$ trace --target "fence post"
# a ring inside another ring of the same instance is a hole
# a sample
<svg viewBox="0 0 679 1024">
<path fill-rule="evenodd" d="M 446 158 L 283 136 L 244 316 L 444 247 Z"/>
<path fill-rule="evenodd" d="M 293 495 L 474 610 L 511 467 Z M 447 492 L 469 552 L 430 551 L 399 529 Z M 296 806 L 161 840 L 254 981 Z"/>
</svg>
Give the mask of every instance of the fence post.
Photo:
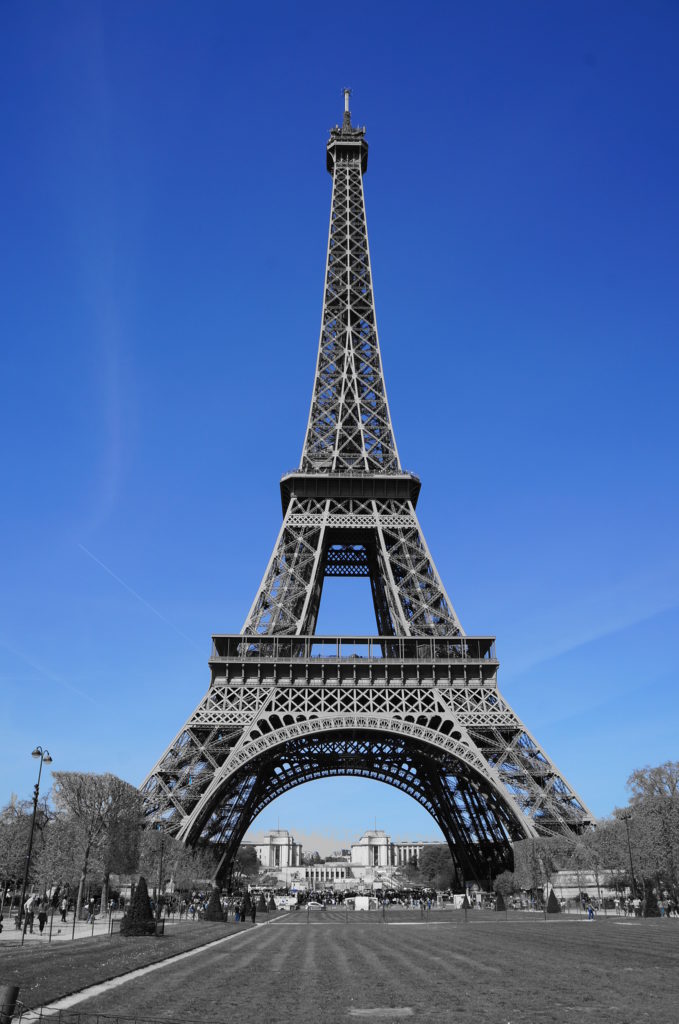
<svg viewBox="0 0 679 1024">
<path fill-rule="evenodd" d="M 15 1010 L 19 992 L 19 987 L 11 985 L 0 985 L 0 1024 L 10 1024 Z"/>
</svg>

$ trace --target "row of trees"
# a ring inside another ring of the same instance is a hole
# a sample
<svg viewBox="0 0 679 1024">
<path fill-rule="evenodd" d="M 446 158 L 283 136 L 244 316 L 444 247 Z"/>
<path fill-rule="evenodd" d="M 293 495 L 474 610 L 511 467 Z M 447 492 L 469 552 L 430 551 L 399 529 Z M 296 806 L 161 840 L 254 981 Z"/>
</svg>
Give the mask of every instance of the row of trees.
<svg viewBox="0 0 679 1024">
<path fill-rule="evenodd" d="M 601 888 L 605 871 L 607 884 L 617 888 L 628 886 L 648 902 L 654 890 L 656 894 L 666 893 L 679 904 L 679 762 L 667 762 L 657 767 L 640 769 L 632 773 L 627 783 L 630 799 L 628 806 L 618 810 L 609 818 L 600 820 L 596 828 L 573 839 L 558 837 L 523 841 L 514 845 L 514 871 L 501 873 L 495 881 L 495 888 L 504 895 L 524 889 L 536 890 L 549 883 L 556 871 L 563 869 L 593 873 L 597 889 Z"/>
<path fill-rule="evenodd" d="M 101 887 L 101 907 L 107 906 L 111 875 L 142 873 L 148 878 L 158 880 L 161 890 L 171 878 L 179 888 L 190 888 L 196 880 L 210 878 L 215 868 L 215 855 L 209 850 L 192 851 L 161 832 L 144 828 L 141 798 L 137 789 L 113 775 L 70 772 L 53 772 L 54 783 L 51 798 L 43 798 L 37 809 L 28 891 L 76 893 L 76 915 L 80 912 L 88 880 Z M 0 811 L 0 879 L 17 881 L 23 878 L 33 807 L 32 802 L 13 800 Z"/>
<path fill-rule="evenodd" d="M 206 847 L 193 852 L 161 832 L 143 828 L 142 800 L 137 789 L 111 774 L 53 772 L 52 803 L 45 797 L 37 807 L 30 882 L 33 890 L 77 890 L 76 911 L 80 911 L 88 879 L 101 884 L 101 906 L 107 905 L 111 874 L 142 873 L 162 890 L 170 879 L 183 890 L 214 876 L 217 852 Z M 667 893 L 679 904 L 679 762 L 667 762 L 657 767 L 637 770 L 629 777 L 630 804 L 579 837 L 528 840 L 515 844 L 514 872 L 504 872 L 495 879 L 495 889 L 504 895 L 524 889 L 540 890 L 560 868 L 592 872 L 599 888 L 605 869 L 607 882 L 619 887 L 630 885 L 638 894 Z M 12 800 L 0 813 L 0 880 L 23 878 L 33 802 Z M 424 847 L 420 862 L 406 867 L 411 883 L 445 889 L 455 883 L 455 867 L 448 848 L 443 844 Z M 258 874 L 254 849 L 244 847 L 236 865 L 234 880 Z"/>
</svg>

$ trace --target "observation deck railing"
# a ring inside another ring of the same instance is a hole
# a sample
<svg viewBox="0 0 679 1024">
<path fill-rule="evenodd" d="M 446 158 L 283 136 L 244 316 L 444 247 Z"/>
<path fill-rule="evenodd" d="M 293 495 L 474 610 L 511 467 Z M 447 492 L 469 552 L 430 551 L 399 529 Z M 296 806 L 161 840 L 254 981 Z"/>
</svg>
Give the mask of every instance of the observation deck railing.
<svg viewBox="0 0 679 1024">
<path fill-rule="evenodd" d="M 214 634 L 211 662 L 238 661 L 283 661 L 287 662 L 322 661 L 340 662 L 373 660 L 405 662 L 496 662 L 495 637 L 406 637 L 261 635 L 257 634 Z"/>
</svg>

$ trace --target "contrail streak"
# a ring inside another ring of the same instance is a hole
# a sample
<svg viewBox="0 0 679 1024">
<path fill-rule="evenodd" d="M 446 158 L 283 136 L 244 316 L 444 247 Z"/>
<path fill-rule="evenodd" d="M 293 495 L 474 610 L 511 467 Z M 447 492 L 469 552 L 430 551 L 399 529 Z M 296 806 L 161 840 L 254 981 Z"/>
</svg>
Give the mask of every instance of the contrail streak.
<svg viewBox="0 0 679 1024">
<path fill-rule="evenodd" d="M 136 591 L 81 543 L 77 544 L 83 552 L 105 571 L 118 583 L 143 605 L 181 637 L 197 650 L 203 653 L 198 645 Z"/>
<path fill-rule="evenodd" d="M 89 701 L 97 707 L 103 707 L 103 705 L 92 697 L 89 693 L 78 688 L 59 675 L 46 668 L 27 655 L 7 643 L 3 637 L 0 637 L 0 646 L 19 659 L 35 671 L 49 680 L 66 689 Z"/>
</svg>

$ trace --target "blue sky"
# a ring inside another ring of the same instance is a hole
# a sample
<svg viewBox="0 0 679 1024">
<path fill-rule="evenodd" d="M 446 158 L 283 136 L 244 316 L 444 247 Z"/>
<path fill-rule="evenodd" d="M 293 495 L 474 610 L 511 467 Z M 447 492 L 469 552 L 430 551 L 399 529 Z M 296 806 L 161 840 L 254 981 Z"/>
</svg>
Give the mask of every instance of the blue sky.
<svg viewBox="0 0 679 1024">
<path fill-rule="evenodd" d="M 371 155 L 365 186 L 379 328 L 392 415 L 403 464 L 423 478 L 419 514 L 430 548 L 467 632 L 498 635 L 501 689 L 596 815 L 625 800 L 624 780 L 635 767 L 677 758 L 678 708 L 674 651 L 679 622 L 677 420 L 679 145 L 677 134 L 679 11 L 675 3 L 533 3 L 309 5 L 149 2 L 21 4 L 0 4 L 1 222 L 0 378 L 3 455 L 0 549 L 1 800 L 32 793 L 35 743 L 49 747 L 57 769 L 112 771 L 138 784 L 207 690 L 210 634 L 240 630 L 280 525 L 279 476 L 299 462 L 318 337 L 331 180 L 324 169 L 326 132 L 341 116 L 341 86 L 351 85 L 354 122 L 367 124 Z M 383 786 L 345 780 L 303 786 L 271 806 L 254 826 L 286 825 L 318 845 L 343 842 L 375 822 L 399 837 L 436 835 L 434 824 L 416 804 Z M 328 587 L 319 629 L 374 631 L 365 591 Z"/>
</svg>

